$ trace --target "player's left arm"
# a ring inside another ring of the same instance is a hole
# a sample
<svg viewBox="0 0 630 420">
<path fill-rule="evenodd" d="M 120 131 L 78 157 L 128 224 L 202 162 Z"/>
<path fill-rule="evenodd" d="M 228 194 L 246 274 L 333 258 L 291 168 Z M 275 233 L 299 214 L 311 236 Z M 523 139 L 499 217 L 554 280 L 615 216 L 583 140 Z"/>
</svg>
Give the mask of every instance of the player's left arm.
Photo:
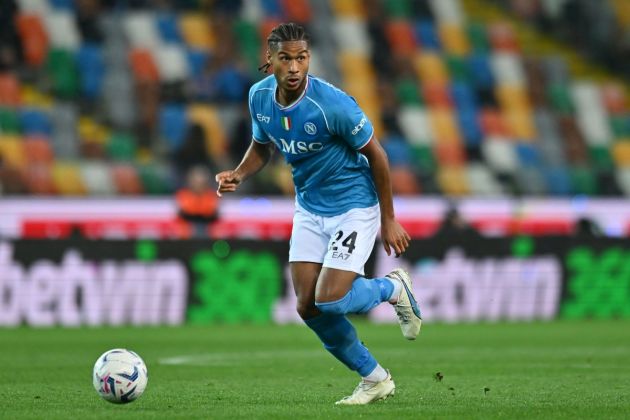
<svg viewBox="0 0 630 420">
<path fill-rule="evenodd" d="M 371 139 L 359 150 L 368 160 L 378 195 L 381 214 L 381 239 L 387 255 L 391 255 L 392 248 L 398 258 L 409 246 L 410 236 L 395 218 L 389 166 L 387 156 L 376 137 L 372 135 Z"/>
</svg>

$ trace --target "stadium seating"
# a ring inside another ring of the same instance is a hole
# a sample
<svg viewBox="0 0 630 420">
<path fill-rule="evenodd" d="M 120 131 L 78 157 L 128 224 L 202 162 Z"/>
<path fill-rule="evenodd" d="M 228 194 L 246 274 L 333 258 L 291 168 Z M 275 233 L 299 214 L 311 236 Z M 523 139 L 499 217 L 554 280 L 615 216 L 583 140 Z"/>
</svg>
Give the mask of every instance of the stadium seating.
<svg viewBox="0 0 630 420">
<path fill-rule="evenodd" d="M 397 189 L 397 194 L 498 195 L 510 193 L 561 196 L 573 194 L 630 194 L 630 114 L 626 84 L 606 72 L 591 76 L 575 69 L 588 68 L 583 59 L 565 54 L 565 48 L 516 24 L 512 14 L 542 13 L 550 19 L 559 19 L 558 11 L 545 0 L 533 12 L 508 6 L 479 8 L 484 0 L 370 0 L 329 0 L 325 2 L 277 0 L 248 1 L 230 11 L 187 7 L 137 8 L 104 8 L 98 18 L 103 40 L 86 39 L 76 19 L 76 4 L 67 0 L 20 0 L 15 25 L 23 47 L 23 62 L 18 68 L 0 72 L 0 155 L 11 176 L 2 176 L 3 192 L 22 190 L 4 184 L 20 180 L 30 194 L 97 195 L 130 194 L 169 194 L 177 187 L 173 158 L 184 143 L 191 124 L 199 124 L 205 131 L 206 158 L 219 170 L 241 158 L 229 155 L 234 143 L 248 140 L 236 137 L 242 105 L 246 100 L 247 84 L 262 77 L 256 70 L 264 58 L 264 39 L 275 24 L 288 19 L 304 24 L 313 34 L 313 70 L 325 68 L 326 74 L 357 100 L 371 120 L 393 163 L 393 174 L 409 187 Z M 608 0 L 621 24 L 630 25 L 630 19 L 622 0 Z M 270 179 L 278 181 L 277 189 L 290 192 L 285 171 L 274 167 Z M 599 185 L 604 179 L 613 184 L 610 188 Z M 234 13 L 226 20 L 222 13 Z"/>
</svg>

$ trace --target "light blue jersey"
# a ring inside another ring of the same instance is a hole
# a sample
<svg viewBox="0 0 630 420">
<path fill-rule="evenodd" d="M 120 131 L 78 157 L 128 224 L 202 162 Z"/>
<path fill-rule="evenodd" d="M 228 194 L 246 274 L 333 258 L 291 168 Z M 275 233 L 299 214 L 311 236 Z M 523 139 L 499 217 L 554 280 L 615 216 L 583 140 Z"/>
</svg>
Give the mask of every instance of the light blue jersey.
<svg viewBox="0 0 630 420">
<path fill-rule="evenodd" d="M 352 97 L 328 83 L 315 77 L 308 76 L 305 90 L 295 102 L 285 107 L 276 102 L 277 83 L 274 76 L 269 76 L 250 87 L 249 104 L 252 121 L 254 141 L 265 144 L 272 141 L 283 154 L 285 159 L 291 166 L 297 202 L 309 212 L 323 216 L 336 216 L 354 208 L 370 207 L 377 204 L 377 196 L 367 158 L 357 151 L 369 142 L 373 134 L 372 124 Z"/>
</svg>

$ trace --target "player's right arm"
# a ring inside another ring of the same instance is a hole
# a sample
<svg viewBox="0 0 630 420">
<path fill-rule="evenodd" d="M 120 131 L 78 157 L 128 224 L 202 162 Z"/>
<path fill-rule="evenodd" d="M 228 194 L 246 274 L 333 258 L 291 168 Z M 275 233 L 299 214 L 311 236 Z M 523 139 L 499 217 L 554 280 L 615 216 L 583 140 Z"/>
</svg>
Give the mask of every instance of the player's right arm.
<svg viewBox="0 0 630 420">
<path fill-rule="evenodd" d="M 252 140 L 252 141 L 242 160 L 236 169 L 220 172 L 215 177 L 218 184 L 217 194 L 220 198 L 224 192 L 234 192 L 242 182 L 259 171 L 265 166 L 272 156 L 274 147 L 273 143 L 262 143 Z"/>
</svg>

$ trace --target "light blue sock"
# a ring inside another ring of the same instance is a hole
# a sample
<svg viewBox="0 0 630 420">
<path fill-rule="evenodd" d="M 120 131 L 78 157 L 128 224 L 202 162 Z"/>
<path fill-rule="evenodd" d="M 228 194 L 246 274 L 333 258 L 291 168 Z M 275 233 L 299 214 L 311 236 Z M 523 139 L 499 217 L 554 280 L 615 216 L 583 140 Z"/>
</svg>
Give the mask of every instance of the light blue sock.
<svg viewBox="0 0 630 420">
<path fill-rule="evenodd" d="M 314 318 L 309 319 L 305 321 L 306 325 L 310 327 L 318 336 L 323 343 L 325 348 L 336 358 L 352 370 L 357 372 L 363 377 L 369 375 L 376 367 L 378 363 L 370 353 L 368 349 L 359 340 L 355 328 L 344 315 L 328 314 L 324 313 Z"/>
<path fill-rule="evenodd" d="M 315 302 L 315 304 L 321 312 L 325 313 L 338 314 L 344 315 L 348 313 L 365 313 L 379 304 L 390 299 L 394 289 L 394 283 L 388 278 L 381 278 L 369 279 L 359 276 L 354 281 L 352 287 L 345 296 L 336 301 L 328 302 Z"/>
</svg>

